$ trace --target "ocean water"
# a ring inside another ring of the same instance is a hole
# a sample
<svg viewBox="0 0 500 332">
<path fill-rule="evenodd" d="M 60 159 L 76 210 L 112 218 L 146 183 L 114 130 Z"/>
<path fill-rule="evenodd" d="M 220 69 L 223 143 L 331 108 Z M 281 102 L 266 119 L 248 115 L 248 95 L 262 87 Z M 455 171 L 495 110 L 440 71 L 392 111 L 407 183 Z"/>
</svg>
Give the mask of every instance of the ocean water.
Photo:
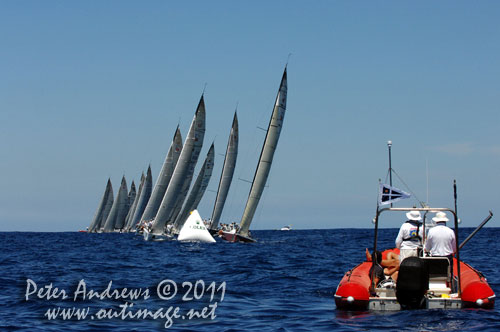
<svg viewBox="0 0 500 332">
<path fill-rule="evenodd" d="M 129 234 L 43 233 L 0 233 L 0 331 L 324 331 L 500 331 L 500 303 L 492 310 L 423 310 L 379 313 L 367 312 L 344 312 L 336 310 L 333 295 L 337 285 L 344 273 L 364 259 L 365 248 L 373 246 L 373 229 L 332 229 L 327 230 L 253 231 L 259 242 L 252 244 L 236 244 L 219 241 L 215 244 L 181 243 L 176 241 L 144 242 L 140 237 Z M 461 251 L 462 259 L 484 273 L 495 293 L 499 294 L 500 287 L 499 228 L 484 228 Z M 398 229 L 381 229 L 378 248 L 392 248 Z M 464 239 L 473 229 L 461 229 L 460 238 Z"/>
</svg>

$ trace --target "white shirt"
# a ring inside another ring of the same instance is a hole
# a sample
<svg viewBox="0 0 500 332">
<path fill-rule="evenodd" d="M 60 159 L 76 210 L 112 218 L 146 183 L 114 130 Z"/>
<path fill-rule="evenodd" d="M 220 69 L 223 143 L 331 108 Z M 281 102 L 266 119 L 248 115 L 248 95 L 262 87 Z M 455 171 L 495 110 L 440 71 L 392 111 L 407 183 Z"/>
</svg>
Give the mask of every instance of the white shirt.
<svg viewBox="0 0 500 332">
<path fill-rule="evenodd" d="M 421 242 L 416 239 L 412 240 L 403 240 L 413 236 L 417 235 L 417 222 L 405 222 L 401 227 L 395 242 L 397 248 L 402 249 L 415 249 L 420 246 Z M 418 235 L 422 237 L 422 224 L 418 229 Z"/>
<path fill-rule="evenodd" d="M 425 250 L 429 252 L 433 256 L 446 256 L 450 255 L 454 253 L 456 249 L 456 243 L 454 231 L 446 226 L 445 224 L 438 224 L 438 225 L 430 229 L 428 233 L 425 246 Z"/>
</svg>

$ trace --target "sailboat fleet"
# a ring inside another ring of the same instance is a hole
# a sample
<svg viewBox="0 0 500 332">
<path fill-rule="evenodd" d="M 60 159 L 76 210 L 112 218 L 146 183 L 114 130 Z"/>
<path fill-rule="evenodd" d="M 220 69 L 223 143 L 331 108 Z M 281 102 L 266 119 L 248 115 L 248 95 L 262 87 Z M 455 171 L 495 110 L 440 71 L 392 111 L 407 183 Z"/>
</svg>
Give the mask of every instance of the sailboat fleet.
<svg viewBox="0 0 500 332">
<path fill-rule="evenodd" d="M 204 95 L 201 96 L 184 143 L 178 127 L 154 187 L 152 182 L 151 167 L 148 168 L 147 175 L 142 174 L 138 190 L 133 182 L 129 192 L 124 176 L 115 199 L 110 179 L 107 183 L 106 188 L 95 215 L 89 227 L 88 232 L 102 233 L 115 232 L 141 232 L 145 240 L 154 241 L 177 238 L 186 241 L 215 242 L 211 234 L 216 234 L 222 239 L 233 242 L 254 242 L 249 229 L 267 180 L 280 134 L 286 109 L 287 87 L 287 71 L 285 67 L 262 149 L 244 212 L 240 223 L 230 228 L 226 227 L 219 228 L 220 219 L 234 174 L 238 150 L 238 120 L 235 112 L 230 132 L 220 179 L 210 223 L 205 224 L 196 209 L 207 188 L 213 172 L 215 151 L 213 142 L 193 185 L 194 172 L 203 144 L 206 127 L 206 113 Z"/>
</svg>

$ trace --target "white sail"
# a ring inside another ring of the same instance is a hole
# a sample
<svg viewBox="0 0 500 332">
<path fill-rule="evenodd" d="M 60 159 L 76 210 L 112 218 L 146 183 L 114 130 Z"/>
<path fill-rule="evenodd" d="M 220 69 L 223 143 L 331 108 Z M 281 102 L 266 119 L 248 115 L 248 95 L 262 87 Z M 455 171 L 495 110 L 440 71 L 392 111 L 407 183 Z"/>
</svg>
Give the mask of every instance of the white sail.
<svg viewBox="0 0 500 332">
<path fill-rule="evenodd" d="M 153 219 L 156 215 L 160 206 L 177 163 L 182 149 L 182 140 L 179 128 L 177 127 L 170 147 L 157 180 L 152 193 L 147 204 L 143 214 L 139 219 L 148 221 Z"/>
<path fill-rule="evenodd" d="M 110 179 L 108 179 L 105 191 L 97 210 L 91 223 L 89 227 L 88 232 L 94 232 L 100 229 L 103 222 L 108 216 L 110 207 L 109 200 L 113 201 L 113 192 L 111 183 Z M 109 206 L 109 209 L 106 208 Z"/>
<path fill-rule="evenodd" d="M 205 107 L 203 95 L 202 95 L 192 122 L 178 161 L 162 202 L 154 220 L 152 231 L 157 234 L 163 233 L 164 228 L 167 222 L 171 222 L 173 211 L 183 195 L 183 191 L 186 184 L 188 189 L 191 181 L 195 165 L 199 156 L 203 141 L 205 130 Z"/>
<path fill-rule="evenodd" d="M 180 241 L 192 241 L 213 243 L 217 241 L 213 238 L 210 234 L 203 222 L 197 210 L 193 210 L 180 231 L 177 240 Z"/>
<path fill-rule="evenodd" d="M 196 209 L 203 196 L 208 185 L 211 177 L 214 163 L 214 145 L 213 142 L 207 154 L 205 161 L 191 190 L 188 197 L 185 202 L 181 212 L 176 218 L 174 225 L 174 230 L 180 230 L 188 217 L 190 212 Z"/>
<path fill-rule="evenodd" d="M 217 228 L 230 187 L 234 173 L 238 150 L 238 141 L 239 139 L 237 114 L 235 112 L 227 146 L 223 167 L 218 188 L 217 194 L 211 219 L 212 222 L 211 229 L 217 229 Z"/>
<path fill-rule="evenodd" d="M 128 211 L 128 192 L 125 177 L 122 177 L 121 185 L 116 198 L 114 202 L 104 226 L 104 232 L 112 232 L 116 229 L 122 229 L 123 225 L 126 215 Z"/>
<path fill-rule="evenodd" d="M 266 136 L 259 160 L 243 215 L 240 224 L 240 234 L 244 236 L 248 236 L 248 231 L 260 199 L 269 174 L 273 158 L 279 138 L 286 109 L 287 89 L 287 72 L 285 67 L 279 90 L 277 95 L 272 114 L 268 127 Z"/>
<path fill-rule="evenodd" d="M 132 218 L 137 208 L 137 205 L 144 185 L 145 179 L 144 173 L 142 171 L 140 184 L 135 198 L 134 201 L 130 207 L 127 216 L 125 220 L 125 223 L 124 230 L 129 231 L 131 227 L 130 228 Z"/>
<path fill-rule="evenodd" d="M 136 226 L 144 212 L 146 205 L 150 198 L 152 190 L 152 176 L 151 167 L 148 167 L 147 174 L 145 178 L 144 185 L 140 193 L 136 208 L 133 215 L 130 220 L 128 225 L 130 229 Z"/>
</svg>

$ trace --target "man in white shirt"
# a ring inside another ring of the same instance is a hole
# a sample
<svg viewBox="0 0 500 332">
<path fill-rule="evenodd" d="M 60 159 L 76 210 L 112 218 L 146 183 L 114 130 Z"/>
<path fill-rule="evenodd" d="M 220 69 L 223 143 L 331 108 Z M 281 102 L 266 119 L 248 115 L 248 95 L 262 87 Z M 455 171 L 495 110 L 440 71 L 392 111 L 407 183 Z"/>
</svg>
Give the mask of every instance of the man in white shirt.
<svg viewBox="0 0 500 332">
<path fill-rule="evenodd" d="M 446 226 L 446 222 L 449 221 L 444 212 L 437 212 L 435 217 L 431 219 L 436 223 L 436 226 L 430 229 L 428 233 L 425 246 L 425 250 L 432 256 L 452 257 L 456 250 L 456 244 L 455 235 L 454 231 Z"/>
<path fill-rule="evenodd" d="M 418 248 L 421 248 L 421 244 L 422 239 L 421 234 L 422 232 L 420 220 L 422 220 L 421 216 L 419 211 L 411 211 L 405 214 L 408 219 L 401 227 L 395 242 L 396 247 L 400 249 L 400 262 L 402 262 L 405 258 L 413 256 L 418 256 Z"/>
</svg>

